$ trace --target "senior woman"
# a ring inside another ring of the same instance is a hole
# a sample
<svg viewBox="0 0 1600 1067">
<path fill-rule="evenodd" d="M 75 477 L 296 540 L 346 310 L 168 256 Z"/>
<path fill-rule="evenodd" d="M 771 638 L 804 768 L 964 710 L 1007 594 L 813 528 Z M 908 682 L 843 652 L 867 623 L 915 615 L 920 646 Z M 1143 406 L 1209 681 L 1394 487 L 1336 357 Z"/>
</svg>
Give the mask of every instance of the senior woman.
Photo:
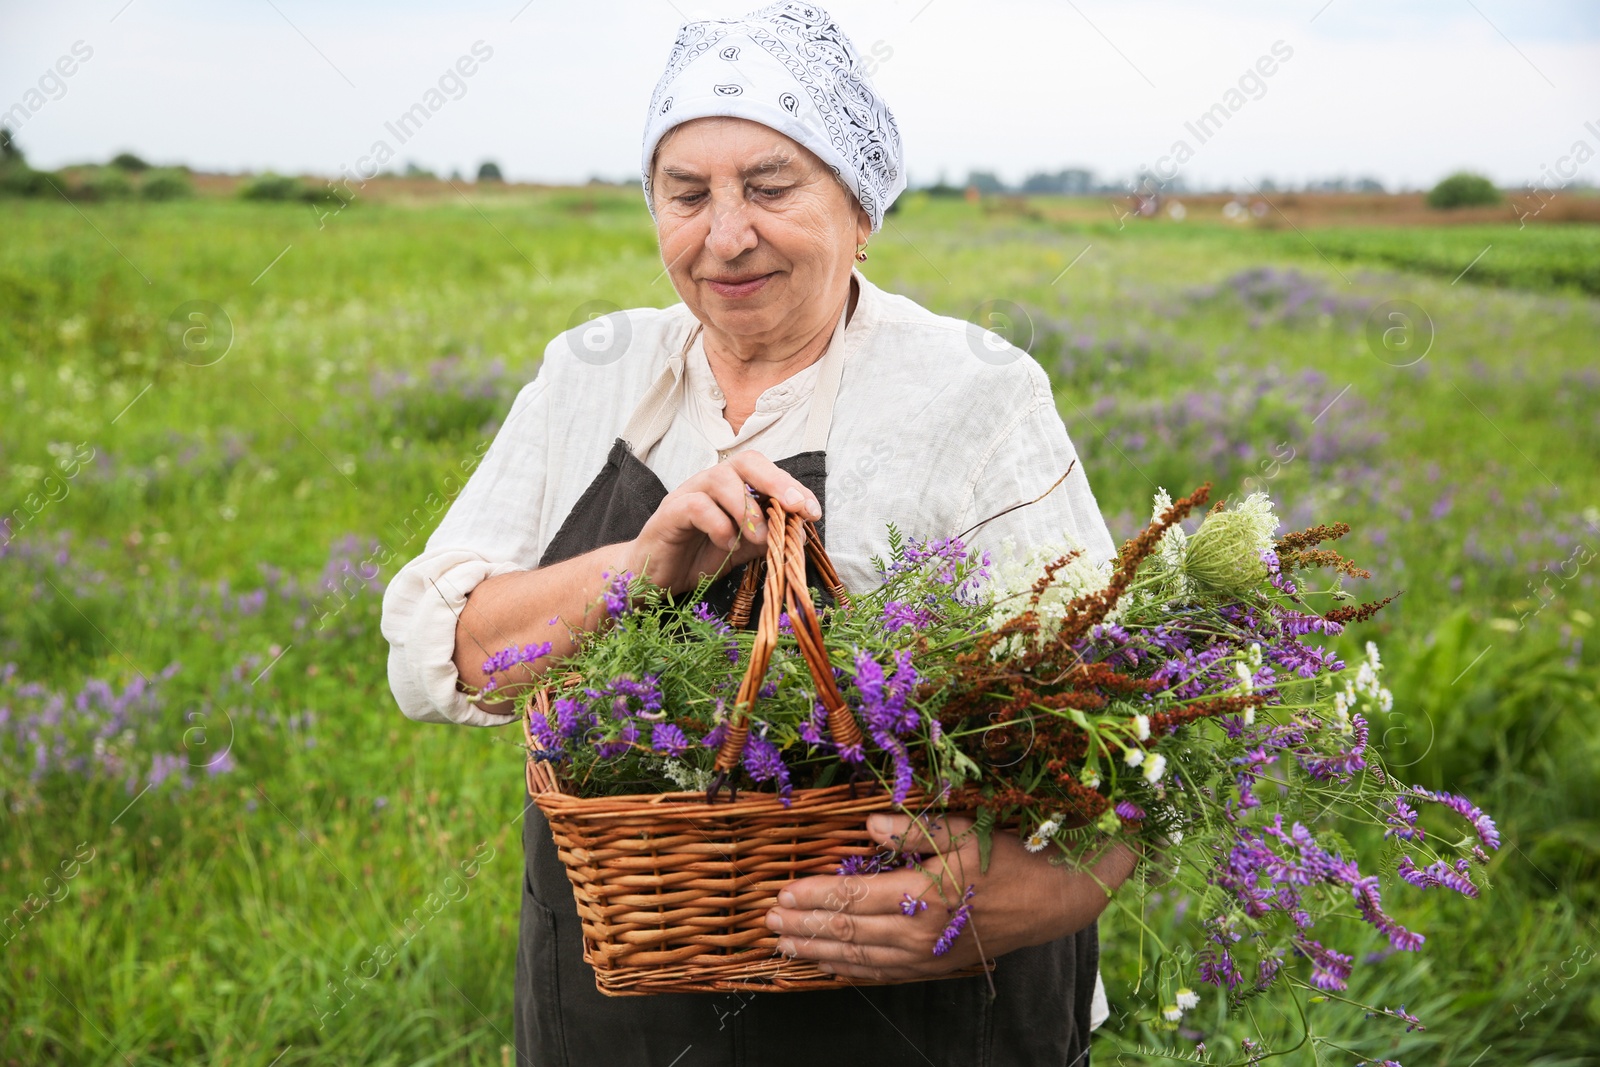
<svg viewBox="0 0 1600 1067">
<path fill-rule="evenodd" d="M 920 536 L 952 535 L 1047 489 L 1071 466 L 1062 488 L 983 527 L 979 542 L 1025 548 L 1071 535 L 1097 558 L 1111 558 L 1113 546 L 1038 365 L 976 328 L 879 289 L 855 268 L 905 180 L 897 125 L 860 68 L 854 46 L 819 7 L 786 1 L 734 20 L 696 21 L 683 26 L 648 111 L 642 159 L 644 189 L 679 305 L 617 314 L 610 348 L 586 346 L 582 328 L 556 338 L 481 464 L 424 549 L 391 583 L 383 604 L 391 686 L 404 713 L 418 720 L 493 726 L 508 721 L 504 707 L 467 700 L 462 686 L 481 686 L 487 649 L 551 641 L 556 662 L 573 648 L 570 633 L 599 625 L 598 598 L 609 576 L 631 571 L 678 592 L 718 575 L 712 598 L 726 603 L 742 564 L 765 551 L 766 528 L 749 488 L 815 520 L 846 587 L 863 591 L 877 583 L 870 557 L 888 554 L 886 523 Z M 818 960 L 838 975 L 891 983 L 809 993 L 605 998 L 584 961 L 574 902 L 541 812 L 524 807 L 525 873 L 514 1019 L 519 1063 L 548 1065 L 1017 1064 L 1085 1064 L 1097 974 L 1096 918 L 1133 859 L 1114 853 L 1092 875 L 1054 865 L 1000 834 L 987 874 L 978 876 L 970 934 L 943 957 L 931 953 L 943 919 L 899 914 L 898 901 L 923 875 L 891 871 L 856 881 L 816 876 L 791 883 L 767 918 L 783 952 Z M 881 842 L 908 831 L 906 818 L 875 815 L 867 829 Z M 985 977 L 932 979 L 996 956 L 993 998 Z M 953 818 L 942 846 L 974 849 Z"/>
</svg>

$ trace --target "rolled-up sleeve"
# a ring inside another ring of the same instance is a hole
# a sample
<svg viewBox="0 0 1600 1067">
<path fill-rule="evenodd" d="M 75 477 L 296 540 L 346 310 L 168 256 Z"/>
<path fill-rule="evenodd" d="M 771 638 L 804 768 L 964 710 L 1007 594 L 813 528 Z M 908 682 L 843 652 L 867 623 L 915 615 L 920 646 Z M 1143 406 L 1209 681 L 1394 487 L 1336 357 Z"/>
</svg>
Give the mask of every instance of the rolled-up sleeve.
<svg viewBox="0 0 1600 1067">
<path fill-rule="evenodd" d="M 549 462 L 547 377 L 543 372 L 519 393 L 508 418 L 422 551 L 396 575 L 385 590 L 380 631 L 389 644 L 388 679 L 394 696 L 404 714 L 417 721 L 485 726 L 505 724 L 513 717 L 488 713 L 470 702 L 457 688 L 458 674 L 454 661 L 458 618 L 470 593 L 485 579 L 536 566 Z"/>
</svg>

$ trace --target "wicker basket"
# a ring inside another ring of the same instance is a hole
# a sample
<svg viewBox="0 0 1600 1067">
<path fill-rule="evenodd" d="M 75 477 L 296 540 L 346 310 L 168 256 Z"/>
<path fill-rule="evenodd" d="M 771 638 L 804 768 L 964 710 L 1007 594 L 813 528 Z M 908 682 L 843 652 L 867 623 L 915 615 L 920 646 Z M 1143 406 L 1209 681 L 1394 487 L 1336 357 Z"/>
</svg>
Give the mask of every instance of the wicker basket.
<svg viewBox="0 0 1600 1067">
<path fill-rule="evenodd" d="M 878 848 L 864 829 L 868 813 L 897 810 L 887 793 L 875 784 L 794 790 L 787 808 L 775 794 L 747 792 L 715 801 L 717 791 L 580 798 L 567 794 L 548 761 L 531 758 L 541 749 L 524 722 L 530 750 L 528 789 L 547 819 L 575 896 L 587 961 L 595 970 L 598 989 L 609 996 L 663 993 L 815 990 L 857 983 L 818 971 L 815 962 L 777 954 L 778 935 L 764 925 L 781 887 L 798 876 L 833 873 L 845 857 L 870 855 Z M 785 605 L 835 738 L 841 744 L 859 743 L 863 735 L 835 683 L 804 574 L 808 554 L 838 604 L 849 602 L 813 526 L 773 502 L 768 504 L 768 540 L 763 606 L 747 668 L 715 766 L 720 775 L 737 769 L 748 733 L 748 711 L 764 678 L 776 640 L 780 611 Z M 755 560 L 747 567 L 729 620 L 745 626 L 762 569 Z M 548 693 L 540 692 L 536 709 L 548 711 Z"/>
</svg>

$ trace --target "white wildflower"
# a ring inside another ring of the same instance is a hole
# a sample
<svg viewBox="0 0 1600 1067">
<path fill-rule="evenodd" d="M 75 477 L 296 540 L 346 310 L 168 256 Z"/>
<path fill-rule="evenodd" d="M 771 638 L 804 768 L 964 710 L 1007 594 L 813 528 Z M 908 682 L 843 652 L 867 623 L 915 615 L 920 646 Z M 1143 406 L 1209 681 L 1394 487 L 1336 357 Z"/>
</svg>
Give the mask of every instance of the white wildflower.
<svg viewBox="0 0 1600 1067">
<path fill-rule="evenodd" d="M 710 785 L 713 772 L 692 767 L 680 760 L 663 756 L 659 761 L 658 766 L 661 773 L 679 787 L 680 791 L 693 792 L 704 792 Z"/>
<path fill-rule="evenodd" d="M 1124 755 L 1124 760 L 1127 765 L 1131 767 L 1138 767 L 1145 761 L 1145 754 L 1144 750 L 1137 748 L 1128 748 Z"/>
<path fill-rule="evenodd" d="M 1375 642 L 1369 640 L 1366 643 L 1366 660 L 1371 666 L 1374 671 L 1378 671 L 1382 669 L 1382 665 L 1378 648 Z"/>
<path fill-rule="evenodd" d="M 1242 718 L 1245 725 L 1253 725 L 1256 718 L 1256 708 L 1253 704 L 1246 707 L 1242 714 Z"/>
<path fill-rule="evenodd" d="M 1057 815 L 1049 818 L 1036 829 L 1024 842 L 1025 849 L 1032 853 L 1036 853 L 1044 849 L 1061 827 L 1063 820 L 1061 816 Z"/>
<path fill-rule="evenodd" d="M 1271 499 L 1264 491 L 1251 494 L 1233 510 L 1249 519 L 1249 528 L 1260 551 L 1272 550 L 1275 542 L 1275 535 L 1280 522 L 1274 513 Z"/>
<path fill-rule="evenodd" d="M 1143 774 L 1146 780 L 1152 784 L 1157 783 L 1164 773 L 1167 761 L 1165 756 L 1159 753 L 1150 753 L 1143 766 Z"/>
<path fill-rule="evenodd" d="M 1085 786 L 1090 789 L 1098 789 L 1102 780 L 1100 775 L 1094 767 L 1086 766 L 1080 774 L 1080 779 Z"/>
<path fill-rule="evenodd" d="M 1253 674 L 1249 667 L 1243 661 L 1235 661 L 1234 668 L 1236 674 L 1240 681 L 1240 687 L 1245 695 L 1253 693 Z"/>
<path fill-rule="evenodd" d="M 1252 671 L 1259 671 L 1262 666 L 1264 661 L 1262 647 L 1259 642 L 1252 642 L 1249 646 L 1246 653 L 1246 661 Z"/>
<path fill-rule="evenodd" d="M 1175 997 L 1176 1006 L 1185 1011 L 1191 1010 L 1197 1007 L 1200 999 L 1198 994 L 1185 987 L 1179 989 Z"/>
<path fill-rule="evenodd" d="M 1175 1023 L 1181 1020 L 1183 1012 L 1180 1008 L 1175 1005 L 1168 1005 L 1162 1009 L 1162 1015 L 1167 1021 Z"/>
<path fill-rule="evenodd" d="M 1189 540 L 1184 565 L 1185 572 L 1189 577 L 1214 590 L 1237 595 L 1248 595 L 1268 576 L 1267 566 L 1261 555 L 1274 549 L 1273 537 L 1280 522 L 1272 511 L 1272 502 L 1266 493 L 1252 493 L 1236 507 L 1207 515 L 1194 537 Z"/>
<path fill-rule="evenodd" d="M 1134 715 L 1133 719 L 1135 734 L 1138 740 L 1143 741 L 1148 740 L 1151 732 L 1150 727 L 1150 721 L 1147 715 L 1141 713 Z"/>
<path fill-rule="evenodd" d="M 1354 685 L 1355 691 L 1370 697 L 1375 697 L 1378 686 L 1376 673 L 1369 661 L 1363 661 L 1358 669 Z"/>
<path fill-rule="evenodd" d="M 1179 523 L 1175 523 L 1165 531 L 1155 553 L 1150 557 L 1160 570 L 1182 581 L 1182 569 L 1186 551 L 1187 536 Z M 1172 504 L 1172 500 L 1165 488 L 1159 488 L 1154 497 L 1151 522 L 1159 521 Z"/>
<path fill-rule="evenodd" d="M 1377 697 L 1377 703 L 1380 710 L 1386 713 L 1392 710 L 1393 706 L 1393 698 L 1392 693 L 1389 689 L 1380 687 Z"/>
<path fill-rule="evenodd" d="M 1047 566 L 1058 558 L 1078 552 L 1069 562 L 1055 571 L 1050 585 L 1041 595 L 1035 612 L 1040 627 L 1034 639 L 1038 645 L 1050 640 L 1059 629 L 1068 604 L 1082 596 L 1100 592 L 1109 585 L 1114 570 L 1110 561 L 1095 563 L 1074 539 L 1040 547 L 1019 556 L 1014 539 L 1008 538 L 1002 543 L 992 568 L 993 576 L 990 587 L 995 602 L 989 618 L 990 628 L 996 628 L 1029 610 L 1032 586 L 1043 574 Z M 1021 651 L 1025 638 L 1014 637 L 996 645 L 992 653 L 999 660 Z M 1106 622 L 1120 618 L 1121 608 L 1119 604 L 1106 614 Z"/>
</svg>

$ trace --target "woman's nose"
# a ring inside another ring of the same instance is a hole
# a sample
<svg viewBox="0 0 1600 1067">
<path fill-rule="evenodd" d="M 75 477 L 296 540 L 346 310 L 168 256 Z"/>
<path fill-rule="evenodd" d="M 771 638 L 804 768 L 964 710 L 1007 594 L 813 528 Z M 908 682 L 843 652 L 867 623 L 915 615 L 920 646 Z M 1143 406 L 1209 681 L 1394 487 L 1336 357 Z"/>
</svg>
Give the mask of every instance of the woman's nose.
<svg viewBox="0 0 1600 1067">
<path fill-rule="evenodd" d="M 741 191 L 736 193 L 713 191 L 711 207 L 712 214 L 706 247 L 718 258 L 727 262 L 756 247 L 759 241 L 748 212 L 749 206 Z"/>
</svg>

